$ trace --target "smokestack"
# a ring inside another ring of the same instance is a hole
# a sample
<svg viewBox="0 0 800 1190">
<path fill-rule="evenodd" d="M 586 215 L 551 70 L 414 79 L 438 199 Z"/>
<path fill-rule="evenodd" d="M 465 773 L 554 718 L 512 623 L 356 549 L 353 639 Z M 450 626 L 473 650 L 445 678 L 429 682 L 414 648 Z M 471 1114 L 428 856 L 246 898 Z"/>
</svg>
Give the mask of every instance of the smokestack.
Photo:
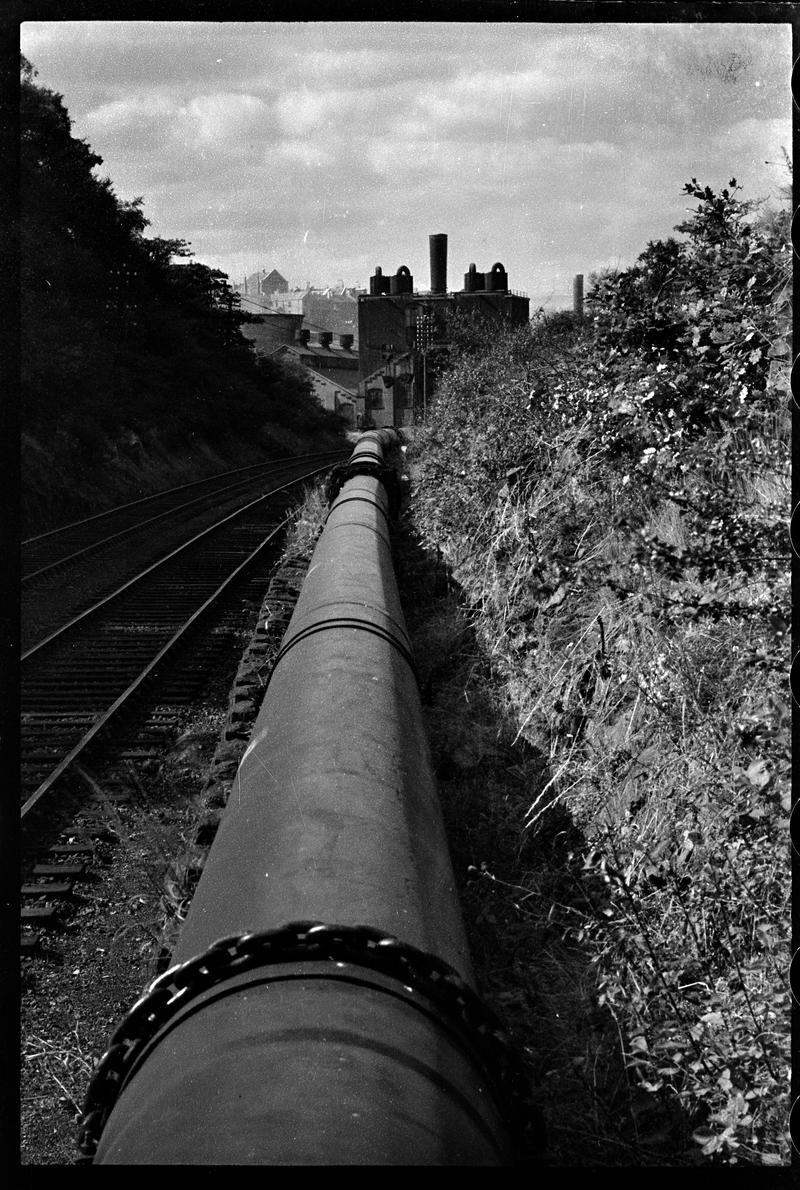
<svg viewBox="0 0 800 1190">
<path fill-rule="evenodd" d="M 584 310 L 584 293 L 583 289 L 584 281 L 584 274 L 577 274 L 574 276 L 573 289 L 573 314 L 576 322 L 582 322 Z"/>
<path fill-rule="evenodd" d="M 431 293 L 447 293 L 447 234 L 440 233 L 429 236 L 430 250 L 430 261 Z"/>
</svg>

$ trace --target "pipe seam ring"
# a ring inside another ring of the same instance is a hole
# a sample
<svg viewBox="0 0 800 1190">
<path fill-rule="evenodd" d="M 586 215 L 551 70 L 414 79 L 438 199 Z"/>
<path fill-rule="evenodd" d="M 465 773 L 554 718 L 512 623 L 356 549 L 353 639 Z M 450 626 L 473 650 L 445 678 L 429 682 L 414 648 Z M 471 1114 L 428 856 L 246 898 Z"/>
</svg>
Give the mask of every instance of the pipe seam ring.
<svg viewBox="0 0 800 1190">
<path fill-rule="evenodd" d="M 331 629 L 348 628 L 369 633 L 378 637 L 393 646 L 407 663 L 419 687 L 419 679 L 413 657 L 405 645 L 391 633 L 377 624 L 355 618 L 339 617 L 312 623 L 299 631 L 281 647 L 276 656 L 264 687 L 265 693 L 279 664 L 295 645 L 320 632 Z"/>
<path fill-rule="evenodd" d="M 84 1104 L 79 1145 L 85 1159 L 90 1160 L 117 1099 L 141 1053 L 161 1029 L 195 997 L 227 979 L 251 969 L 277 963 L 326 960 L 351 962 L 374 970 L 420 992 L 450 1016 L 472 1041 L 500 1105 L 505 1106 L 509 1128 L 518 1140 L 527 1127 L 537 1122 L 522 1061 L 497 1016 L 448 962 L 369 925 L 343 926 L 303 920 L 274 929 L 219 939 L 203 953 L 167 970 L 153 981 L 114 1032 L 109 1046 L 91 1079 Z"/>
<path fill-rule="evenodd" d="M 402 982 L 404 976 L 384 971 L 377 965 L 365 965 L 363 961 L 335 959 L 324 957 L 295 960 L 295 971 L 272 971 L 269 967 L 243 963 L 240 968 L 177 1006 L 175 1013 L 163 1021 L 135 1052 L 117 1090 L 117 1098 L 145 1064 L 151 1054 L 171 1033 L 195 1015 L 229 997 L 265 986 L 290 983 L 340 985 L 380 994 L 400 1003 L 418 1014 L 448 1040 L 451 1046 L 482 1075 L 490 1086 L 495 1106 L 507 1126 L 508 1097 L 496 1075 L 489 1067 L 490 1061 L 476 1038 L 462 1022 L 428 991 Z M 476 1126 L 482 1129 L 491 1143 L 497 1140 L 466 1096 L 461 1100 Z M 449 1093 L 459 1095 L 460 1088 L 451 1082 Z M 276 960 L 276 965 L 291 965 L 293 960 Z M 305 963 L 313 969 L 303 970 Z M 392 1044 L 388 1036 L 384 1044 Z"/>
<path fill-rule="evenodd" d="M 350 502 L 360 502 L 365 503 L 379 511 L 383 515 L 388 527 L 389 523 L 389 517 L 387 512 L 376 500 L 372 500 L 367 496 L 348 495 L 341 498 L 337 497 L 334 505 L 331 506 L 324 521 L 325 525 L 334 511 L 343 505 Z"/>
</svg>

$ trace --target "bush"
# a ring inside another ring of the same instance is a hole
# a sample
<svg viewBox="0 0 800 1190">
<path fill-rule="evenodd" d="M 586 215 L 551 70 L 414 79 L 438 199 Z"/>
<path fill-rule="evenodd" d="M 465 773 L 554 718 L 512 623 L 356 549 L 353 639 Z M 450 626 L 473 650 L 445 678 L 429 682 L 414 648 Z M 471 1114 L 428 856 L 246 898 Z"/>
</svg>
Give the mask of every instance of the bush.
<svg viewBox="0 0 800 1190">
<path fill-rule="evenodd" d="M 556 803 L 568 809 L 590 843 L 581 867 L 587 912 L 563 918 L 564 932 L 590 948 L 598 973 L 598 999 L 619 1021 L 630 1077 L 647 1092 L 680 1102 L 695 1122 L 695 1139 L 709 1161 L 775 1164 L 785 1160 L 788 969 L 787 880 L 776 857 L 788 824 L 787 558 L 788 384 L 790 261 L 787 218 L 760 214 L 740 199 L 735 181 L 718 195 L 692 181 L 684 189 L 698 204 L 677 238 L 649 244 L 632 268 L 597 279 L 587 299 L 592 318 L 582 329 L 537 318 L 530 328 L 452 351 L 427 424 L 414 440 L 414 520 L 422 538 L 442 551 L 471 600 L 478 635 L 516 715 L 520 733 L 545 757 L 550 772 L 531 798 L 527 830 L 539 829 Z"/>
</svg>

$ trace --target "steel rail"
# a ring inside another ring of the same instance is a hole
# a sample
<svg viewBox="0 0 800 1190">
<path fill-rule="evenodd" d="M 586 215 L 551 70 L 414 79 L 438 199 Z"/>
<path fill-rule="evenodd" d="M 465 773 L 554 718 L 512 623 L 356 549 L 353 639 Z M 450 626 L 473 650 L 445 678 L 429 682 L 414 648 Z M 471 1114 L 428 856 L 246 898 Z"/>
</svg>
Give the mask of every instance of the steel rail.
<svg viewBox="0 0 800 1190">
<path fill-rule="evenodd" d="M 145 520 L 135 522 L 106 537 L 97 539 L 70 554 L 65 555 L 36 570 L 23 575 L 21 581 L 25 583 L 41 577 L 49 572 L 76 561 L 80 558 L 151 526 L 167 517 L 171 517 L 205 501 L 221 497 L 229 497 L 238 490 L 262 479 L 277 479 L 280 472 L 291 468 L 291 462 L 277 467 L 267 467 L 263 464 L 264 476 L 248 476 L 224 487 L 214 488 L 179 505 L 171 505 Z"/>
<path fill-rule="evenodd" d="M 20 818 L 25 817 L 113 717 L 143 683 L 163 657 L 180 639 L 191 624 L 221 596 L 227 587 L 274 537 L 286 523 L 285 517 L 255 549 L 225 579 L 183 625 L 178 628 L 164 646 L 127 687 L 99 716 L 92 712 L 92 723 L 66 755 L 59 760 L 56 765 L 23 804 Z M 327 465 L 315 469 L 264 495 L 225 517 L 125 584 L 116 591 L 71 621 L 27 653 L 27 658 L 97 612 L 133 586 L 200 541 L 257 505 L 261 504 L 305 480 L 328 470 Z M 84 713 L 77 718 L 86 718 Z"/>
<path fill-rule="evenodd" d="M 142 685 L 155 668 L 183 637 L 191 627 L 222 595 L 228 587 L 288 523 L 291 518 L 287 517 L 274 529 L 179 628 L 139 674 L 96 721 L 21 807 L 20 818 L 24 818 L 51 788 L 59 777 L 66 771 L 121 708 Z"/>
<path fill-rule="evenodd" d="M 391 431 L 362 435 L 317 546 L 173 956 L 176 965 L 155 982 L 116 1031 L 87 1096 L 85 1153 L 98 1164 L 279 1165 L 512 1165 L 513 1147 L 499 1082 L 493 1079 L 478 1038 L 496 1043 L 500 1027 L 474 1011 L 476 993 L 386 529 L 389 498 L 380 476 Z"/>
<path fill-rule="evenodd" d="M 114 591 L 76 616 L 21 654 L 20 660 L 25 661 L 85 620 L 184 551 L 253 507 L 303 481 L 329 469 L 329 465 L 325 465 L 294 479 L 247 503 L 200 532 L 148 567 L 134 576 Z"/>
<path fill-rule="evenodd" d="M 309 452 L 295 456 L 287 456 L 230 470 L 160 491 L 91 515 L 91 516 L 63 525 L 23 540 L 20 544 L 24 547 L 44 539 L 113 515 L 147 502 L 153 501 L 204 484 L 208 484 L 231 475 L 275 464 L 287 464 L 330 454 L 346 453 L 346 447 L 341 450 L 332 450 L 328 452 Z"/>
</svg>

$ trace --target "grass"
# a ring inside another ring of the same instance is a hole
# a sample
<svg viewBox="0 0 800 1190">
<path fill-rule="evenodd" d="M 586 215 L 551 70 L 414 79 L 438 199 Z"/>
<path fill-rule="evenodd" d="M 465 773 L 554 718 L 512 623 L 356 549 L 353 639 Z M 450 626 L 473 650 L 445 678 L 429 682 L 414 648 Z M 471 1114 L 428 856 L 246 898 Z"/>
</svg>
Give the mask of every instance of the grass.
<svg viewBox="0 0 800 1190">
<path fill-rule="evenodd" d="M 309 558 L 323 527 L 328 511 L 328 505 L 323 484 L 318 483 L 313 485 L 306 485 L 303 494 L 294 506 L 279 565 L 284 565 L 293 558 Z"/>
<path fill-rule="evenodd" d="M 582 838 L 566 866 L 573 892 L 553 900 L 551 922 L 589 954 L 597 983 L 585 983 L 585 1004 L 613 1016 L 618 1055 L 632 1101 L 669 1117 L 679 1110 L 701 1161 L 726 1164 L 786 1164 L 788 1157 L 789 900 L 784 841 L 788 824 L 789 715 L 778 607 L 787 596 L 785 575 L 765 561 L 748 571 L 727 560 L 710 576 L 695 559 L 699 528 L 676 502 L 599 458 L 586 423 L 574 423 L 518 451 L 525 464 L 504 486 L 492 479 L 509 461 L 487 464 L 497 413 L 459 439 L 463 416 L 453 398 L 465 380 L 457 375 L 446 390 L 439 423 L 417 436 L 413 453 L 413 521 L 422 544 L 438 550 L 462 589 L 477 647 L 516 736 L 539 754 L 545 767 L 529 787 L 524 812 L 515 827 L 521 839 L 546 839 L 563 816 Z M 766 465 L 760 455 L 731 475 L 697 451 L 686 488 L 695 492 L 715 483 L 746 516 L 772 523 L 787 501 L 783 429 Z M 534 964 L 546 953 L 534 929 L 525 943 Z M 497 408 L 509 400 L 502 369 L 497 369 Z M 507 881 L 521 889 L 537 889 L 535 872 Z M 678 566 L 661 564 L 671 550 Z"/>
<path fill-rule="evenodd" d="M 548 759 L 519 733 L 511 703 L 476 635 L 479 614 L 470 611 L 462 592 L 433 553 L 420 550 L 409 528 L 400 532 L 396 560 L 403 604 L 420 676 L 425 716 L 471 953 L 481 995 L 507 1023 L 529 1070 L 534 1103 L 544 1116 L 549 1140 L 544 1158 L 534 1149 L 523 1153 L 523 1163 L 561 1165 L 656 1164 L 668 1154 L 679 1164 L 693 1163 L 688 1125 L 678 1109 L 645 1112 L 622 1059 L 618 1027 L 609 1008 L 598 1005 L 598 971 L 589 946 L 574 927 L 584 921 L 589 907 L 581 871 L 585 839 L 568 816 L 556 806 L 533 830 L 528 827 L 531 803 L 548 779 Z"/>
<path fill-rule="evenodd" d="M 25 1038 L 22 1053 L 22 1062 L 32 1066 L 33 1084 L 48 1086 L 54 1084 L 56 1091 L 55 1097 L 64 1109 L 73 1113 L 74 1118 L 79 1117 L 86 1081 L 93 1071 L 93 1060 L 90 1048 L 80 1035 L 80 1022 L 76 1020 L 70 1035 L 56 1042 L 37 1035 L 30 1035 Z M 49 1089 L 38 1094 L 28 1097 L 29 1101 L 53 1098 L 53 1092 Z"/>
<path fill-rule="evenodd" d="M 628 526 L 615 524 L 620 492 L 564 431 L 551 445 L 535 480 L 479 507 L 468 536 L 441 532 L 441 505 L 451 493 L 428 481 L 424 457 L 414 447 L 412 476 L 422 488 L 401 531 L 397 564 L 472 953 L 483 996 L 507 1019 L 529 1065 L 536 1101 L 548 1119 L 548 1161 L 554 1165 L 785 1164 L 788 1158 L 788 890 L 780 843 L 788 809 L 787 706 L 772 669 L 751 662 L 765 635 L 762 621 L 734 615 L 695 619 L 663 614 L 677 584 L 645 565 L 626 599 L 595 577 L 629 573 L 638 553 Z M 643 499 L 634 518 L 662 542 L 683 550 L 689 538 L 680 508 L 674 501 Z M 311 489 L 299 509 L 284 555 L 311 552 L 328 510 L 320 489 Z M 784 477 L 739 475 L 739 495 L 764 507 L 780 498 Z M 759 610 L 775 594 L 756 576 L 743 583 L 733 576 L 729 587 Z M 707 588 L 695 575 L 682 573 L 679 591 L 701 598 Z M 566 557 L 573 565 L 560 574 L 549 560 Z"/>
</svg>

